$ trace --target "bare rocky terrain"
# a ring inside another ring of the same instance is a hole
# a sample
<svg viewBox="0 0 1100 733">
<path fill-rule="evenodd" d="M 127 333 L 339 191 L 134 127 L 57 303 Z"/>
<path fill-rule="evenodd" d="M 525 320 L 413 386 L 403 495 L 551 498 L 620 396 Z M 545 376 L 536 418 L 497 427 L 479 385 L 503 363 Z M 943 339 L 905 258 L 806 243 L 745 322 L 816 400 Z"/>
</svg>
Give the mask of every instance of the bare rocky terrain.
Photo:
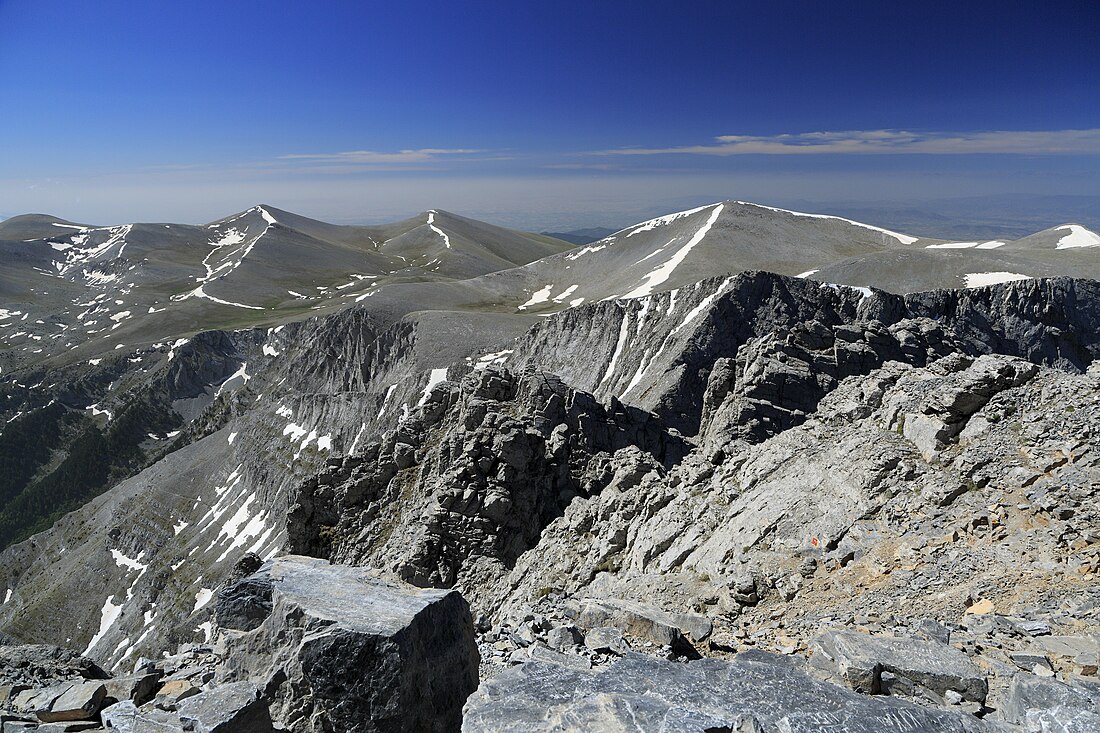
<svg viewBox="0 0 1100 733">
<path fill-rule="evenodd" d="M 43 519 L 0 553 L 0 730 L 172 731 L 1075 731 L 1100 731 L 1100 536 L 1098 528 L 1100 371 L 1100 284 L 1042 269 L 1058 262 L 1086 276 L 1098 250 L 1084 242 L 1061 260 L 1067 227 L 995 247 L 952 246 L 841 220 L 728 201 L 633 226 L 573 250 L 446 214 L 376 229 L 332 227 L 264 207 L 210 227 L 233 228 L 254 246 L 230 265 L 216 304 L 246 319 L 239 327 L 180 332 L 175 321 L 142 321 L 136 347 L 81 340 L 76 358 L 62 339 L 39 354 L 8 341 L 0 454 L 9 470 L 1 514 L 14 522 L 16 508 Z M 300 235 L 355 260 L 332 268 L 393 267 L 394 258 L 441 256 L 455 270 L 411 280 L 379 271 L 378 282 L 320 294 L 311 314 L 271 303 L 254 313 L 228 294 L 263 293 Z M 0 224 L 2 236 L 33 237 L 47 227 L 99 236 L 67 221 L 16 218 Z M 966 288 L 958 269 L 1026 271 L 1028 277 Z M 68 305 L 44 297 L 37 306 L 65 323 Z M 181 309 L 206 297 L 168 298 Z M 152 274 L 134 293 L 165 284 Z M 180 264 L 180 288 L 197 286 Z M 110 267 L 126 272 L 121 246 Z M 261 259 L 270 232 L 282 237 Z"/>
</svg>

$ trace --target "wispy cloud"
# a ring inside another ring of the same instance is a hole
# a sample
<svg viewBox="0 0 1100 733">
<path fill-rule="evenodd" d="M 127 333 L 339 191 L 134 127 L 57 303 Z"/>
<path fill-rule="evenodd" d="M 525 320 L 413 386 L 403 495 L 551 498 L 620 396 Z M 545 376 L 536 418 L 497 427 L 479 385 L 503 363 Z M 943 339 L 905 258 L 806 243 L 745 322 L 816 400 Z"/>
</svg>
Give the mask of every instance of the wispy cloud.
<svg viewBox="0 0 1100 733">
<path fill-rule="evenodd" d="M 303 161 L 361 165 L 368 164 L 393 165 L 398 164 L 419 164 L 438 161 L 448 157 L 476 155 L 487 151 L 476 149 L 423 148 L 386 152 L 364 150 L 327 153 L 293 154 L 279 156 L 279 160 L 299 160 Z"/>
<path fill-rule="evenodd" d="M 753 154 L 760 155 L 839 154 L 929 154 L 948 155 L 971 154 L 1027 154 L 1050 155 L 1073 154 L 1100 154 L 1100 129 L 1078 130 L 950 132 L 913 132 L 896 130 L 842 131 L 785 134 L 769 136 L 731 135 L 718 136 L 711 144 L 658 148 L 626 148 L 597 151 L 596 155 L 695 155 L 724 156 Z"/>
</svg>

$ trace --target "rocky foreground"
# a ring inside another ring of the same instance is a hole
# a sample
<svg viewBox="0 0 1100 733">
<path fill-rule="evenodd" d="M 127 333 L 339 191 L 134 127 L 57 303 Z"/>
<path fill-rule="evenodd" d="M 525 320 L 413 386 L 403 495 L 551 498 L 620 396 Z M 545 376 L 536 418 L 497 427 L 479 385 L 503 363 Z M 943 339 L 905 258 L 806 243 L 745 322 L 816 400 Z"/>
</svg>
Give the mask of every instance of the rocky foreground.
<svg viewBox="0 0 1100 733">
<path fill-rule="evenodd" d="M 714 624 L 703 615 L 667 613 L 645 603 L 602 599 L 570 599 L 548 615 L 531 614 L 516 628 L 476 628 L 467 603 L 456 591 L 416 588 L 360 569 L 302 556 L 286 556 L 269 562 L 221 590 L 216 600 L 217 629 L 211 646 L 186 645 L 158 659 L 139 659 L 131 672 L 108 675 L 95 662 L 70 651 L 44 645 L 0 646 L 0 731 L 263 732 L 282 730 L 315 733 L 334 731 L 665 731 L 814 732 L 837 731 L 1095 731 L 1100 729 L 1100 682 L 1096 678 L 1100 636 L 1051 633 L 1065 618 L 1036 614 L 1028 618 L 998 614 L 988 600 L 974 604 L 958 623 L 944 624 L 930 618 L 846 620 L 812 637 L 804 655 L 795 641 L 779 652 L 756 648 L 781 621 L 730 646 L 714 641 Z"/>
</svg>

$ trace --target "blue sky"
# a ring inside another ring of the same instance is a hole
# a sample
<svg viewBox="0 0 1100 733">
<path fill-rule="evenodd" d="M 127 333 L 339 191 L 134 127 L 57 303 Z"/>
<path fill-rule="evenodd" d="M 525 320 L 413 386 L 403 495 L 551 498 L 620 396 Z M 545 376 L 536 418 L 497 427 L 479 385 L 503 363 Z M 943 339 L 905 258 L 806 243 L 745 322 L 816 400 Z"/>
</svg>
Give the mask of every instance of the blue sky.
<svg viewBox="0 0 1100 733">
<path fill-rule="evenodd" d="M 946 196 L 1006 194 L 1100 194 L 1100 4 L 1093 0 L 899 3 L 872 1 L 648 2 L 206 2 L 0 0 L 0 215 L 40 210 L 82 221 L 165 220 L 206 221 L 261 201 L 334 221 L 375 221 L 434 207 L 533 225 L 614 223 L 700 201 L 739 198 L 782 204 L 792 200 L 905 201 Z"/>
</svg>

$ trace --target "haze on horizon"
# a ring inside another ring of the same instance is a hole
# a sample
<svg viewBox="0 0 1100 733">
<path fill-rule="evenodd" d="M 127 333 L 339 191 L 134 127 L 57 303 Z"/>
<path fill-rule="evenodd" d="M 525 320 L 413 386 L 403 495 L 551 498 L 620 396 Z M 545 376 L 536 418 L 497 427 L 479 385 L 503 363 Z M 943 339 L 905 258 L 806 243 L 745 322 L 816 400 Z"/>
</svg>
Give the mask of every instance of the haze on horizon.
<svg viewBox="0 0 1100 733">
<path fill-rule="evenodd" d="M 786 206 L 802 201 L 897 209 L 934 199 L 1001 200 L 1026 209 L 1029 201 L 1100 201 L 1100 55 L 1095 52 L 1100 6 L 1087 0 L 983 3 L 927 2 L 914 6 L 858 0 L 841 5 L 790 0 L 683 4 L 629 2 L 529 4 L 494 0 L 475 4 L 331 2 L 317 8 L 289 2 L 151 4 L 125 0 L 93 4 L 22 0 L 0 0 L 0 89 L 6 112 L 0 119 L 0 216 L 42 211 L 83 222 L 208 221 L 261 202 L 336 223 L 377 222 L 436 207 L 531 229 L 625 224 L 653 214 L 732 197 Z"/>
</svg>

